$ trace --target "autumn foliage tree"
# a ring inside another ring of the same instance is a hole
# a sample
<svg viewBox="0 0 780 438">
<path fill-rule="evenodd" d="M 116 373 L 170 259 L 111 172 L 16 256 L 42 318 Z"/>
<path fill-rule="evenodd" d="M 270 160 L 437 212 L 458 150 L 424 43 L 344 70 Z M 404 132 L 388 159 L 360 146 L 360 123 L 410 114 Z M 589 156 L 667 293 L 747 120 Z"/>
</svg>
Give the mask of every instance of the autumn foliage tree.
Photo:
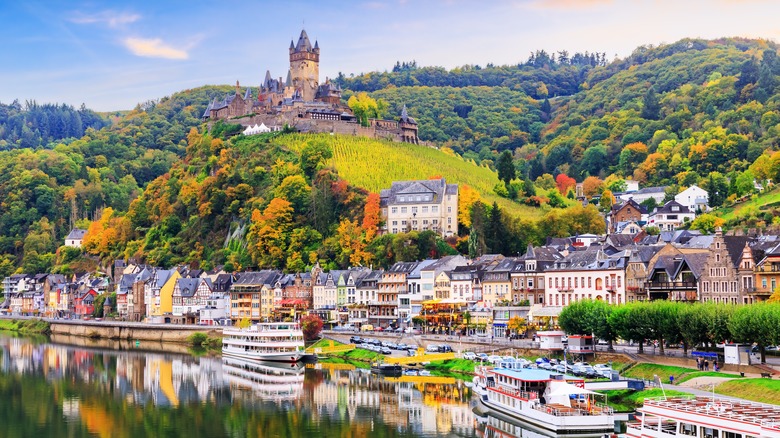
<svg viewBox="0 0 780 438">
<path fill-rule="evenodd" d="M 575 188 L 576 184 L 576 180 L 563 173 L 559 173 L 555 179 L 557 188 L 561 195 L 566 195 L 570 189 Z"/>
<path fill-rule="evenodd" d="M 593 197 L 602 193 L 604 189 L 604 182 L 600 178 L 593 176 L 588 176 L 583 182 L 583 194 L 589 199 Z"/>
<path fill-rule="evenodd" d="M 293 210 L 292 205 L 289 201 L 279 198 L 273 198 L 262 213 L 257 209 L 253 211 L 248 237 L 250 244 L 250 252 L 258 265 L 265 267 L 283 267 L 286 260 L 287 240 L 293 225 Z"/>
<path fill-rule="evenodd" d="M 304 341 L 312 341 L 318 339 L 322 330 L 323 326 L 323 321 L 318 315 L 314 314 L 310 314 L 302 316 L 300 321 L 301 327 L 304 337 Z"/>
<path fill-rule="evenodd" d="M 464 184 L 460 186 L 458 200 L 458 222 L 463 225 L 464 228 L 468 229 L 472 225 L 471 212 L 472 205 L 480 200 L 480 194 L 469 186 Z"/>
<path fill-rule="evenodd" d="M 364 211 L 364 215 L 362 225 L 367 241 L 371 241 L 376 236 L 377 230 L 380 224 L 381 217 L 380 216 L 380 196 L 375 193 L 371 193 L 367 196 Z"/>
</svg>

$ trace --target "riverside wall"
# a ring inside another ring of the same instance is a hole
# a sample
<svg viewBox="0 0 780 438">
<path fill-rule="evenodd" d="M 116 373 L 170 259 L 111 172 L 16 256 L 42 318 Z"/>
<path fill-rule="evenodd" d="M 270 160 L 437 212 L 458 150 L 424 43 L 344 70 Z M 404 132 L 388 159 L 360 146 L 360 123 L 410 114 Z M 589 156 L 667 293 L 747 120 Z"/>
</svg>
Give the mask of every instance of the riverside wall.
<svg viewBox="0 0 780 438">
<path fill-rule="evenodd" d="M 98 338 L 116 340 L 153 342 L 158 343 L 188 343 L 187 338 L 197 332 L 203 333 L 210 337 L 217 338 L 222 338 L 222 329 L 209 326 L 175 325 L 170 324 L 160 325 L 153 325 L 141 323 L 102 321 L 98 322 L 84 321 L 49 320 L 51 335 L 64 335 L 88 338 Z"/>
</svg>

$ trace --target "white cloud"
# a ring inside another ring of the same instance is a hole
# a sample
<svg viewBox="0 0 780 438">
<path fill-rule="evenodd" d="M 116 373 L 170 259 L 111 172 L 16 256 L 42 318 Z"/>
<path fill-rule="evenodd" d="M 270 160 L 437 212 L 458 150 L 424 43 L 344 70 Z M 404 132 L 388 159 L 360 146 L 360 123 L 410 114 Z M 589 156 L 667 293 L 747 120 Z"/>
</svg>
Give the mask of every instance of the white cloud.
<svg viewBox="0 0 780 438">
<path fill-rule="evenodd" d="M 188 59 L 188 54 L 186 50 L 173 47 L 165 43 L 160 39 L 126 38 L 123 42 L 126 48 L 137 56 L 146 57 L 180 60 Z"/>
<path fill-rule="evenodd" d="M 142 17 L 138 14 L 112 11 L 104 11 L 93 14 L 76 13 L 68 20 L 77 24 L 104 24 L 110 27 L 116 27 L 138 21 Z"/>
</svg>

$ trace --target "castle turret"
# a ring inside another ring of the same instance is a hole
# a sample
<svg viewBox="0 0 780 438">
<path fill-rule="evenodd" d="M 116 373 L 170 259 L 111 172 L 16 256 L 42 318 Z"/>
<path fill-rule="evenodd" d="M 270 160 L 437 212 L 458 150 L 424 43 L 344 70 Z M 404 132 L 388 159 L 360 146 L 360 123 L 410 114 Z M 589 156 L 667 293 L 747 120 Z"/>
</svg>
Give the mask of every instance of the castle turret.
<svg viewBox="0 0 780 438">
<path fill-rule="evenodd" d="M 315 99 L 316 94 L 319 83 L 319 58 L 320 50 L 317 43 L 313 48 L 305 30 L 302 30 L 296 45 L 290 47 L 290 69 L 293 89 L 300 93 L 301 98 L 305 101 L 311 101 Z"/>
</svg>

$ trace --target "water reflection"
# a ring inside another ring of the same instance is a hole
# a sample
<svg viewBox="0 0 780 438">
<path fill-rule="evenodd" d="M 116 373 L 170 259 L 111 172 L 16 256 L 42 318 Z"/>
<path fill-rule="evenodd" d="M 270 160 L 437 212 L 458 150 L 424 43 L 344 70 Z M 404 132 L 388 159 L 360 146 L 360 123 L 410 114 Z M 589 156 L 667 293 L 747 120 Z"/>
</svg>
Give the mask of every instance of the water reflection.
<svg viewBox="0 0 780 438">
<path fill-rule="evenodd" d="M 261 364 L 237 360 L 137 350 L 130 344 L 112 343 L 72 345 L 51 343 L 42 338 L 29 339 L 0 334 L 0 419 L 3 437 L 49 436 L 123 438 L 150 436 L 223 437 L 435 437 L 545 437 L 550 435 L 508 418 L 488 415 L 477 409 L 474 413 L 470 388 L 462 381 L 451 378 L 405 376 L 387 379 L 348 365 L 319 363 L 305 367 L 286 364 Z"/>
<path fill-rule="evenodd" d="M 111 438 L 146 436 L 256 436 L 303 437 L 370 436 L 383 437 L 412 436 L 475 436 L 475 416 L 469 407 L 470 391 L 461 380 L 445 379 L 432 383 L 409 377 L 387 379 L 341 365 L 320 364 L 312 368 L 290 368 L 208 357 L 127 350 L 113 350 L 40 342 L 0 335 L 0 419 L 4 424 L 4 436 L 97 436 Z"/>
</svg>

